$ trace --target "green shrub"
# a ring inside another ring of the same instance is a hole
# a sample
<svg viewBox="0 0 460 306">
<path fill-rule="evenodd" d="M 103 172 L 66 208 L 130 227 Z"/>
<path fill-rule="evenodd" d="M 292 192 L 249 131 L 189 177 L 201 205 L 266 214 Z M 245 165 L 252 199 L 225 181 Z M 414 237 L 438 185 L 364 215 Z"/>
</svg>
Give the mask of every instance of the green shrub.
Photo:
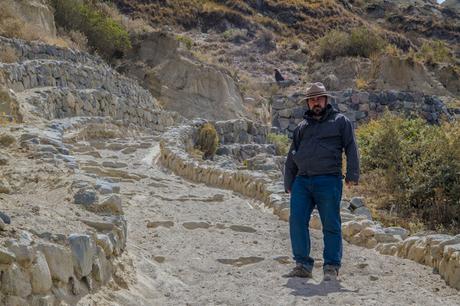
<svg viewBox="0 0 460 306">
<path fill-rule="evenodd" d="M 203 152 L 203 159 L 210 159 L 214 156 L 218 146 L 219 140 L 217 132 L 214 126 L 210 123 L 205 123 L 201 128 L 198 135 L 197 146 L 198 149 Z"/>
<path fill-rule="evenodd" d="M 460 126 L 459 122 L 445 124 L 441 126 L 430 126 L 420 119 L 405 119 L 394 116 L 387 113 L 380 119 L 369 123 L 360 127 L 357 132 L 358 142 L 360 149 L 362 167 L 363 173 L 380 173 L 381 177 L 382 188 L 391 192 L 392 204 L 403 217 L 410 218 L 414 216 L 424 221 L 428 227 L 435 229 L 440 225 L 448 229 L 460 229 Z"/>
<path fill-rule="evenodd" d="M 371 30 L 363 27 L 359 27 L 352 30 L 349 39 L 349 43 L 347 51 L 347 55 L 351 56 L 355 56 L 370 57 L 371 54 L 380 50 L 386 45 L 383 40 L 378 34 Z"/>
<path fill-rule="evenodd" d="M 327 60 L 331 60 L 341 56 L 355 56 L 370 57 L 372 53 L 379 52 L 386 45 L 383 39 L 375 32 L 369 29 L 362 27 L 351 29 L 350 33 L 335 30 L 331 31 L 318 40 L 318 54 L 321 59 Z"/>
<path fill-rule="evenodd" d="M 268 133 L 267 138 L 268 142 L 274 144 L 276 149 L 276 154 L 279 155 L 286 155 L 288 152 L 290 145 L 291 142 L 287 135 L 282 134 Z"/>
<path fill-rule="evenodd" d="M 247 40 L 247 30 L 245 29 L 229 29 L 222 33 L 223 38 L 227 41 L 230 41 L 236 43 L 240 43 L 246 40 Z"/>
<path fill-rule="evenodd" d="M 110 59 L 115 56 L 122 56 L 127 50 L 131 48 L 131 44 L 128 32 L 116 21 L 106 14 L 90 1 L 82 0 L 50 0 L 53 6 L 56 23 L 67 30 L 70 30 L 82 32 L 87 38 L 90 46 L 104 57 Z"/>
<path fill-rule="evenodd" d="M 331 60 L 336 58 L 342 56 L 346 55 L 346 49 L 348 48 L 349 40 L 349 33 L 333 30 L 318 40 L 318 53 L 319 57 L 325 60 Z"/>
<path fill-rule="evenodd" d="M 424 42 L 417 55 L 426 63 L 431 64 L 444 63 L 448 63 L 452 62 L 453 58 L 449 49 L 445 43 L 439 40 L 429 41 Z"/>
<path fill-rule="evenodd" d="M 176 40 L 185 45 L 188 50 L 192 50 L 191 49 L 193 45 L 193 42 L 191 38 L 187 36 L 179 35 L 177 35 L 176 38 Z"/>
</svg>

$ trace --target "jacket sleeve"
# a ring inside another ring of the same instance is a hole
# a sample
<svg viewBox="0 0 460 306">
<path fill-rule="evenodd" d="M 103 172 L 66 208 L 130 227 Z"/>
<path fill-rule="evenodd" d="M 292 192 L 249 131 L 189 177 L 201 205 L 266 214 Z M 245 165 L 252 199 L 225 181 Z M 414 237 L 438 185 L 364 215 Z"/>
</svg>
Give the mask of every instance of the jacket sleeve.
<svg viewBox="0 0 460 306">
<path fill-rule="evenodd" d="M 356 139 L 352 123 L 347 119 L 349 118 L 344 117 L 344 125 L 342 131 L 342 141 L 344 149 L 346 156 L 347 163 L 346 178 L 345 176 L 346 181 L 351 181 L 358 182 L 359 180 L 360 170 L 358 148 L 356 143 Z"/>
<path fill-rule="evenodd" d="M 297 165 L 295 163 L 293 159 L 293 151 L 295 151 L 295 140 L 293 140 L 286 158 L 284 176 L 284 184 L 285 192 L 291 191 L 291 188 L 298 171 Z"/>
</svg>

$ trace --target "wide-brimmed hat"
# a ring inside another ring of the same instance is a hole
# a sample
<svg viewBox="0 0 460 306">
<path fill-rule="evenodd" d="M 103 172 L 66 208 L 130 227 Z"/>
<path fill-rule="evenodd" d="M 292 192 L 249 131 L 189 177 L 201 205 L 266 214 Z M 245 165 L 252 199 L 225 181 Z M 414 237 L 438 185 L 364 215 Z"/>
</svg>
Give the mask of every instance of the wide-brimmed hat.
<svg viewBox="0 0 460 306">
<path fill-rule="evenodd" d="M 311 84 L 311 86 L 307 89 L 306 93 L 306 97 L 301 101 L 305 101 L 311 98 L 322 96 L 333 97 L 326 89 L 324 85 L 320 82 L 318 82 Z"/>
</svg>

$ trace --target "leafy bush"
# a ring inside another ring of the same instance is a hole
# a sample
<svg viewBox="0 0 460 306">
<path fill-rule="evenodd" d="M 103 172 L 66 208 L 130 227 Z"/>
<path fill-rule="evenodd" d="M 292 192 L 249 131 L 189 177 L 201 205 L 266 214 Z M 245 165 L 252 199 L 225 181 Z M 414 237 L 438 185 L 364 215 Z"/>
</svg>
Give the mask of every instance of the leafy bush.
<svg viewBox="0 0 460 306">
<path fill-rule="evenodd" d="M 448 63 L 452 62 L 453 58 L 451 54 L 449 49 L 445 43 L 439 40 L 429 41 L 424 42 L 417 55 L 425 62 L 429 64 Z"/>
<path fill-rule="evenodd" d="M 262 49 L 263 52 L 269 52 L 275 49 L 276 49 L 276 43 L 274 40 L 274 36 L 271 32 L 267 31 L 263 31 L 259 37 L 255 42 L 257 47 L 261 49 Z"/>
<path fill-rule="evenodd" d="M 335 30 L 331 31 L 318 40 L 318 54 L 321 59 L 327 60 L 331 60 L 341 56 L 355 56 L 370 57 L 374 52 L 378 52 L 385 46 L 385 42 L 378 34 L 371 30 L 361 27 L 351 29 L 350 33 Z"/>
<path fill-rule="evenodd" d="M 131 48 L 131 44 L 128 32 L 117 22 L 101 10 L 90 1 L 82 0 L 50 0 L 55 10 L 54 15 L 58 25 L 68 30 L 78 31 L 83 33 L 87 37 L 89 45 L 103 56 L 109 59 L 115 56 L 120 56 L 129 49 Z"/>
<path fill-rule="evenodd" d="M 267 138 L 268 142 L 274 144 L 276 149 L 276 154 L 279 155 L 286 155 L 288 152 L 290 144 L 291 141 L 289 139 L 287 135 L 282 134 L 268 133 Z"/>
<path fill-rule="evenodd" d="M 422 219 L 432 230 L 441 225 L 449 229 L 460 229 L 460 122 L 448 123 L 441 126 L 430 126 L 420 119 L 403 119 L 387 113 L 382 119 L 370 122 L 359 129 L 357 135 L 361 155 L 362 169 L 364 173 L 379 173 L 385 189 L 391 193 L 392 203 L 387 203 L 394 206 L 403 217 L 416 217 Z"/>
<path fill-rule="evenodd" d="M 347 55 L 352 56 L 356 56 L 369 57 L 371 54 L 380 50 L 385 46 L 383 39 L 375 32 L 369 29 L 363 27 L 359 27 L 352 30 L 349 39 L 349 44 L 347 50 Z"/>
<path fill-rule="evenodd" d="M 241 43 L 247 40 L 248 38 L 248 33 L 246 29 L 229 29 L 222 33 L 223 38 L 228 41 L 236 43 Z"/>
<path fill-rule="evenodd" d="M 176 38 L 176 40 L 185 45 L 188 50 L 192 50 L 191 49 L 193 45 L 193 42 L 191 38 L 187 36 L 179 35 L 177 35 Z"/>
<path fill-rule="evenodd" d="M 203 152 L 203 159 L 212 159 L 212 158 L 217 150 L 218 144 L 219 144 L 219 140 L 217 132 L 214 126 L 210 123 L 205 123 L 201 128 L 198 135 L 197 146 L 198 149 Z"/>
<path fill-rule="evenodd" d="M 333 30 L 318 40 L 319 45 L 318 54 L 322 59 L 327 60 L 331 60 L 336 58 L 342 56 L 346 55 L 346 49 L 348 48 L 349 40 L 349 33 Z"/>
</svg>

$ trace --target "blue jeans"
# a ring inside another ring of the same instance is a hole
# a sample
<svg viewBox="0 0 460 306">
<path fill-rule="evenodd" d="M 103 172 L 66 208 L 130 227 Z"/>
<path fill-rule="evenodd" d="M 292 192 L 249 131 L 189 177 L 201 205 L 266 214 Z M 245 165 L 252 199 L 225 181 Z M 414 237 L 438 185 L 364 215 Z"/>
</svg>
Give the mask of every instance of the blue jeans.
<svg viewBox="0 0 460 306">
<path fill-rule="evenodd" d="M 324 266 L 329 265 L 340 269 L 342 254 L 342 240 L 340 210 L 340 204 L 342 193 L 342 177 L 334 175 L 322 175 L 318 176 L 297 176 L 293 184 L 291 192 L 290 209 L 290 233 L 293 256 L 296 263 L 301 263 L 308 269 L 313 270 L 314 260 L 310 255 L 310 251 L 311 245 L 310 241 L 309 224 L 311 214 L 315 206 L 318 209 L 323 229 L 324 249 L 323 254 Z"/>
</svg>

